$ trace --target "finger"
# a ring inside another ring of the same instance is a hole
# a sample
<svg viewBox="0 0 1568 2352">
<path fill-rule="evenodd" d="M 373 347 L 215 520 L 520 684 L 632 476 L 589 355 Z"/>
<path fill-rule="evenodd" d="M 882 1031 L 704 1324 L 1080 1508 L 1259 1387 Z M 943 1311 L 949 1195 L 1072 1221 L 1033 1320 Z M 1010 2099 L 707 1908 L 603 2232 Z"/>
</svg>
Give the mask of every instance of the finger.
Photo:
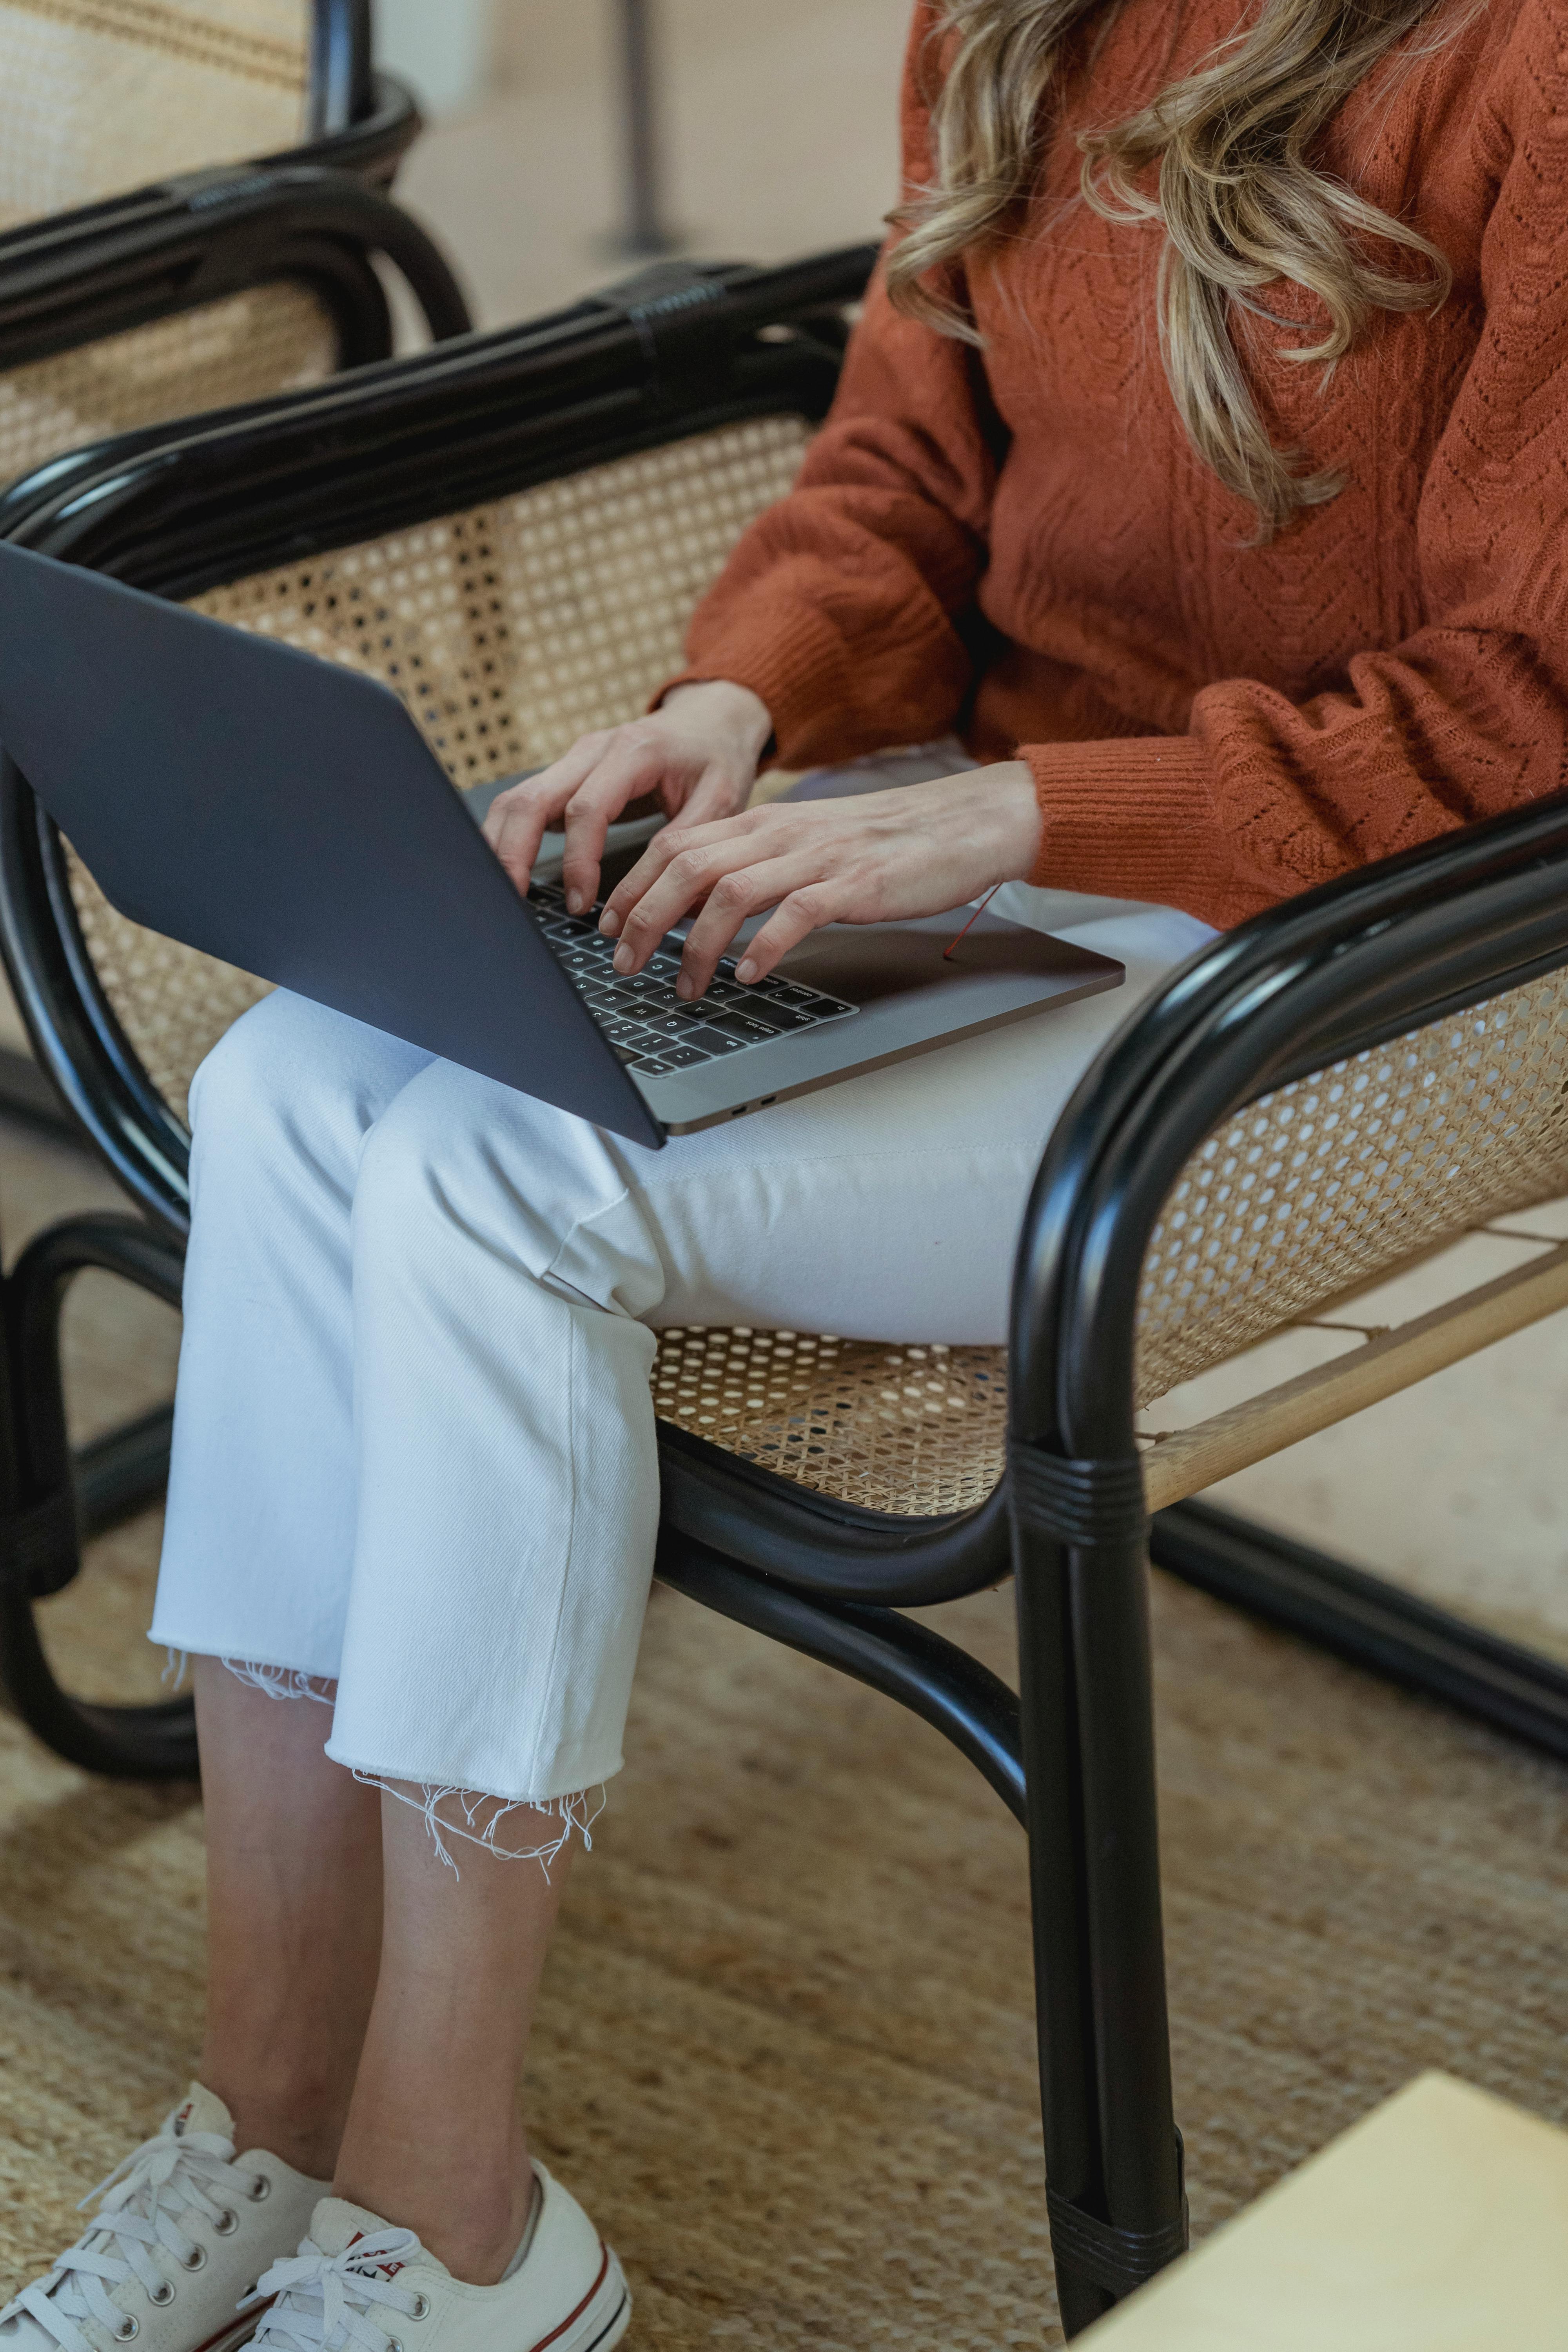
<svg viewBox="0 0 1568 2352">
<path fill-rule="evenodd" d="M 632 800 L 638 798 L 658 782 L 669 761 L 667 748 L 655 744 L 622 741 L 615 742 L 565 804 L 565 843 L 562 878 L 570 912 L 577 913 L 591 906 L 597 892 L 599 871 L 608 826 Z"/>
<path fill-rule="evenodd" d="M 816 858 L 779 858 L 725 876 L 708 894 L 708 904 L 691 927 L 682 959 L 682 978 L 675 983 L 681 995 L 702 993 L 741 927 L 771 905 L 774 915 L 747 945 L 736 967 L 736 979 L 758 980 L 812 931 L 837 918 L 845 893 Z M 763 939 L 770 942 L 760 963 L 756 955 Z M 785 908 L 790 908 L 790 919 L 780 927 Z"/>
<path fill-rule="evenodd" d="M 552 768 L 500 795 L 488 813 L 483 831 L 493 850 L 519 889 L 526 890 L 543 835 L 599 757 L 599 751 L 583 743 Z"/>
<path fill-rule="evenodd" d="M 679 811 L 681 824 L 687 831 L 742 814 L 745 786 L 731 767 L 715 763 L 703 770 Z"/>
<path fill-rule="evenodd" d="M 750 941 L 736 966 L 736 977 L 747 985 L 766 977 L 788 952 L 818 928 L 844 918 L 847 910 L 846 886 L 821 880 L 794 890 L 781 899 L 771 918 Z"/>
<path fill-rule="evenodd" d="M 694 827 L 683 814 L 647 844 L 642 856 L 611 894 L 601 917 L 600 928 L 608 937 L 623 931 L 634 909 L 662 879 L 675 861 L 689 850 L 724 849 L 735 843 L 749 844 L 745 855 L 754 856 L 767 811 L 742 811 Z"/>
<path fill-rule="evenodd" d="M 665 856 L 662 869 L 626 914 L 614 960 L 615 969 L 623 975 L 639 971 L 673 926 L 683 919 L 730 871 L 758 862 L 755 843 L 731 828 L 741 821 L 733 821 L 704 829 L 704 837 L 689 838 Z"/>
<path fill-rule="evenodd" d="M 678 835 L 677 847 L 662 846 L 658 857 L 647 861 L 648 871 L 657 877 L 678 847 L 686 845 L 697 826 L 721 822 L 736 814 L 741 791 L 731 770 L 715 765 L 704 770 L 678 810 L 670 810 L 671 824 Z M 600 929 L 606 937 L 614 937 L 620 931 L 625 908 L 632 902 L 634 889 L 627 887 L 641 871 L 645 861 L 640 860 L 611 897 L 601 915 Z"/>
<path fill-rule="evenodd" d="M 565 800 L 593 769 L 609 738 L 602 732 L 582 737 L 563 756 L 533 776 L 521 780 L 498 795 L 488 809 L 481 830 L 493 847 L 509 817 L 523 807 L 531 808 L 535 803 L 564 805 Z"/>
</svg>

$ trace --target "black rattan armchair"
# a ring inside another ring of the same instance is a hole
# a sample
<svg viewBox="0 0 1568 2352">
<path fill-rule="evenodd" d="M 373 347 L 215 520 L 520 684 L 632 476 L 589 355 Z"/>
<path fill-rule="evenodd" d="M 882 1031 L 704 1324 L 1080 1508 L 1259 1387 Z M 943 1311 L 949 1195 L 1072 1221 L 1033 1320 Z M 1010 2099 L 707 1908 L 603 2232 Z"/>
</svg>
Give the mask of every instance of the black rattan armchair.
<svg viewBox="0 0 1568 2352">
<path fill-rule="evenodd" d="M 373 68 L 369 0 L 272 0 L 273 30 L 241 32 L 197 1 L 127 17 L 68 0 L 43 14 L 0 2 L 0 35 L 7 47 L 0 184 L 0 368 L 6 394 L 0 430 L 0 480 L 12 480 L 73 444 L 264 394 L 391 352 L 391 321 L 370 257 L 380 252 L 400 268 L 436 336 L 464 331 L 469 321 L 447 265 L 426 236 L 384 196 L 420 121 L 407 91 Z M 52 115 L 69 121 L 69 140 L 47 136 Z"/>
<path fill-rule="evenodd" d="M 1084 1079 L 1045 1157 L 1018 1247 L 1011 1349 L 912 1349 L 740 1330 L 661 1333 L 654 1378 L 665 1483 L 659 1574 L 698 1601 L 885 1691 L 952 1739 L 1027 1827 L 1050 2217 L 1063 2320 L 1072 2334 L 1181 2252 L 1186 2218 L 1168 2055 L 1146 1590 L 1148 1556 L 1567 1753 L 1568 1677 L 1381 1584 L 1184 1499 L 1221 1475 L 1568 1301 L 1567 1245 L 1329 1366 L 1155 1443 L 1136 1431 L 1138 1403 L 1499 1214 L 1568 1188 L 1568 802 L 1554 799 L 1363 871 L 1252 921 L 1195 958 L 1133 1016 Z M 834 388 L 848 305 L 872 259 L 861 250 L 770 271 L 665 269 L 568 312 L 162 436 L 85 453 L 0 505 L 0 528 L 30 545 L 372 669 L 399 688 L 460 787 L 547 759 L 583 728 L 630 713 L 674 663 L 684 615 L 750 515 L 785 488 Z M 37 1641 L 31 1603 L 74 1574 L 81 1536 L 148 1498 L 166 1427 L 157 1416 L 72 1466 L 59 1397 L 58 1301 L 77 1267 L 105 1265 L 174 1299 L 185 1212 L 184 1093 L 195 1061 L 261 984 L 142 933 L 113 913 L 8 763 L 0 776 L 0 916 L 7 961 L 41 1063 L 138 1212 L 63 1223 L 26 1251 L 4 1288 L 14 1448 L 0 1547 L 0 1675 L 15 1706 L 60 1751 L 98 1770 L 170 1774 L 195 1769 L 189 1710 L 86 1707 L 58 1688 Z M 1023 1659 L 1018 1694 L 903 1611 L 970 1593 L 1015 1574 Z"/>
<path fill-rule="evenodd" d="M 374 68 L 370 0 L 269 0 L 246 29 L 196 0 L 149 13 L 67 0 L 45 12 L 0 0 L 5 69 L 0 122 L 0 484 L 21 478 L 70 447 L 292 387 L 390 355 L 395 333 L 378 260 L 394 265 L 435 339 L 468 328 L 465 300 L 439 248 L 386 192 L 420 122 L 409 93 Z M 54 1104 L 31 1061 L 0 1039 L 0 1102 L 47 1115 Z"/>
</svg>

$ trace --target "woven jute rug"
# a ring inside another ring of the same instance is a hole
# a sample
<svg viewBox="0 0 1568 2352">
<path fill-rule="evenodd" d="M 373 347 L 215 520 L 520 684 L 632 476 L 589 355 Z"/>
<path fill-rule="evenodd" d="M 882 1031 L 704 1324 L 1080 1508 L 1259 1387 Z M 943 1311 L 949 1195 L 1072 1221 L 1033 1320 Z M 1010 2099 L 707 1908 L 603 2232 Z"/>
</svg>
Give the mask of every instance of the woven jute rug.
<svg viewBox="0 0 1568 2352">
<path fill-rule="evenodd" d="M 573 1881 L 525 2092 L 535 2141 L 621 2251 L 637 2298 L 634 2345 L 942 2352 L 1058 2342 L 1044 2213 L 1022 1837 L 994 1798 L 934 1735 L 880 1699 L 663 1593 L 651 1608 L 623 1774 Z M 1203 2233 L 1422 2067 L 1435 2064 L 1568 2123 L 1568 1773 L 1157 1580 L 1154 1591 L 1167 1916 L 1177 2083 L 1196 2232 Z M 73 2203 L 163 2111 L 190 2072 L 200 2035 L 203 1939 L 202 1820 L 194 1791 L 102 1785 L 59 1765 L 0 1720 L 0 2292 L 37 2272 L 79 2227 Z M 157 1530 L 149 1521 L 100 1547 L 79 1585 L 51 1607 L 48 1638 L 85 1686 L 120 1687 L 146 1610 Z M 73 1309 L 71 1367 L 84 1429 L 156 1396 L 172 1363 L 173 1320 L 100 1283 Z M 96 1178 L 39 1147 L 0 1139 L 0 1212 L 12 1249 L 44 1210 L 102 1196 Z M 1010 1601 L 999 1592 L 932 1615 L 942 1627 L 1010 1673 Z M 163 1660 L 147 1651 L 138 1668 L 152 1691 Z"/>
</svg>

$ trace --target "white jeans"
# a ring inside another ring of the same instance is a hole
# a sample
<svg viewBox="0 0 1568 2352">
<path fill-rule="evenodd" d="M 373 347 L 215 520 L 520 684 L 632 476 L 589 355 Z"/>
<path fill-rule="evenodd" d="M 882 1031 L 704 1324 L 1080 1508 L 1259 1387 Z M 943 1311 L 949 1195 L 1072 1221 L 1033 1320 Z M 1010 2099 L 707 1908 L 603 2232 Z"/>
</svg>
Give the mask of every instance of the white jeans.
<svg viewBox="0 0 1568 2352">
<path fill-rule="evenodd" d="M 202 1066 L 193 1092 L 193 1216 L 165 1542 L 152 1638 L 173 1648 L 338 1685 L 326 1754 L 368 1776 L 537 1805 L 573 1798 L 616 1773 L 654 1554 L 659 1481 L 648 1381 L 656 1326 L 744 1323 L 898 1341 L 995 1342 L 1004 1337 L 1016 1232 L 1046 1138 L 1083 1066 L 1156 979 L 1212 934 L 1175 911 L 1008 887 L 995 908 L 1122 958 L 1125 988 L 648 1150 L 298 997 L 272 994 L 238 1022 Z"/>
</svg>

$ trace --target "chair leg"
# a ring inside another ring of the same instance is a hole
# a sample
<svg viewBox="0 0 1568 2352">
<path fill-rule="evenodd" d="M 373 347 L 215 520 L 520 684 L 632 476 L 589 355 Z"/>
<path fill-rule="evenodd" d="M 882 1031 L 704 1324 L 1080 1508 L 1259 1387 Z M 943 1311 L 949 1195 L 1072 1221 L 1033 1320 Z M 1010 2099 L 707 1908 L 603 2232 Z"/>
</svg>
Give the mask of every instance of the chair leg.
<svg viewBox="0 0 1568 2352">
<path fill-rule="evenodd" d="M 1037 1528 L 1019 1526 L 1016 1550 L 1023 1748 L 1027 1790 L 1037 2016 L 1049 2216 L 1064 2329 L 1071 2337 L 1173 2259 L 1187 2242 L 1181 2152 L 1173 2113 L 1159 1873 L 1146 1565 L 1142 1542 L 1131 1538 L 1068 1548 Z"/>
<path fill-rule="evenodd" d="M 67 1585 L 79 1569 L 81 1538 L 119 1523 L 157 1496 L 167 1457 L 168 1415 L 161 1411 L 110 1434 L 74 1459 L 68 1445 L 59 1359 L 59 1318 L 70 1281 L 85 1267 L 104 1267 L 177 1304 L 182 1266 L 178 1247 L 133 1217 L 86 1217 L 65 1221 L 37 1238 L 0 1289 L 5 1340 L 0 1382 L 0 1688 L 18 1716 L 63 1759 L 112 1778 L 193 1778 L 197 1768 L 194 1712 L 188 1696 L 137 1706 L 80 1701 L 59 1685 L 39 1636 L 33 1604 Z"/>
</svg>

